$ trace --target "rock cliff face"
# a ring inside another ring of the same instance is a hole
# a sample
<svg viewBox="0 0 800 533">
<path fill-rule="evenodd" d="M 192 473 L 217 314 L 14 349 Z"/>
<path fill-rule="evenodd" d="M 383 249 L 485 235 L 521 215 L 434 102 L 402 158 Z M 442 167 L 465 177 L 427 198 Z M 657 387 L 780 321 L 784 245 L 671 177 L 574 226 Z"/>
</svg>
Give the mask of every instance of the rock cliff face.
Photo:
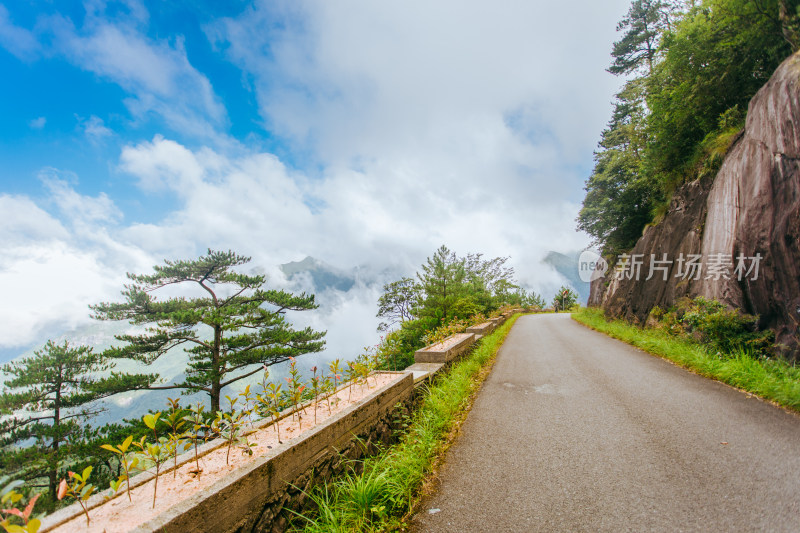
<svg viewBox="0 0 800 533">
<path fill-rule="evenodd" d="M 602 305 L 610 315 L 643 321 L 653 306 L 669 307 L 681 296 L 706 296 L 760 317 L 760 325 L 775 330 L 779 342 L 793 347 L 797 356 L 800 319 L 800 136 L 800 52 L 786 59 L 750 102 L 744 132 L 733 145 L 714 179 L 686 184 L 675 195 L 665 218 L 657 225 L 648 227 L 630 254 L 635 259 L 640 253 L 643 263 L 638 281 L 631 267 L 620 280 L 611 272 L 592 284 L 590 305 Z M 687 260 L 693 254 L 703 269 L 687 276 Z M 656 260 L 665 260 L 649 281 L 651 253 Z"/>
</svg>

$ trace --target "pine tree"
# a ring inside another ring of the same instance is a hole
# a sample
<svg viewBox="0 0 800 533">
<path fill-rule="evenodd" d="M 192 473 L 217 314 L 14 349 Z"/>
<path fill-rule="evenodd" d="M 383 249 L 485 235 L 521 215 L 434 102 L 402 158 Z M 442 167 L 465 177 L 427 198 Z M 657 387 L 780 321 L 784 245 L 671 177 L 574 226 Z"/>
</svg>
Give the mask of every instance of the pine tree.
<svg viewBox="0 0 800 533">
<path fill-rule="evenodd" d="M 150 385 L 150 389 L 183 389 L 190 392 L 204 392 L 209 395 L 211 412 L 219 411 L 222 388 L 261 371 L 262 367 L 285 361 L 290 357 L 322 350 L 324 333 L 307 328 L 297 331 L 288 324 L 284 315 L 287 310 L 301 311 L 315 309 L 314 296 L 303 293 L 298 296 L 284 291 L 264 290 L 266 276 L 237 273 L 232 269 L 245 264 L 251 259 L 234 253 L 208 250 L 208 254 L 193 260 L 168 261 L 154 267 L 155 273 L 148 275 L 127 274 L 133 283 L 125 286 L 123 303 L 101 303 L 90 307 L 98 320 L 127 320 L 136 325 L 150 325 L 144 333 L 116 336 L 126 344 L 109 350 L 107 354 L 114 358 L 127 358 L 149 364 L 173 348 L 184 345 L 191 357 L 183 383 L 168 385 Z M 173 297 L 158 301 L 151 293 L 167 286 L 178 284 L 199 287 L 207 295 L 203 297 Z"/>
<path fill-rule="evenodd" d="M 0 425 L 0 446 L 4 451 L 0 460 L 0 466 L 5 473 L 14 473 L 14 477 L 27 480 L 30 487 L 40 486 L 34 480 L 46 476 L 51 506 L 55 501 L 57 482 L 61 476 L 59 470 L 82 440 L 85 422 L 100 411 L 92 402 L 126 390 L 143 387 L 154 380 L 156 376 L 123 374 L 112 371 L 114 364 L 85 346 L 71 346 L 66 341 L 60 346 L 49 340 L 43 349 L 35 352 L 33 356 L 6 364 L 2 370 L 7 377 L 4 390 L 0 397 L 0 414 L 5 415 Z M 31 446 L 17 447 L 23 442 L 34 440 Z M 97 375 L 110 370 L 111 374 L 104 378 Z"/>
<path fill-rule="evenodd" d="M 445 320 L 452 317 L 453 307 L 465 290 L 464 286 L 466 275 L 464 260 L 459 258 L 443 244 L 421 267 L 423 272 L 417 274 L 424 297 L 421 306 L 420 315 L 435 317 L 440 325 Z"/>
<path fill-rule="evenodd" d="M 620 21 L 617 27 L 617 31 L 627 30 L 621 39 L 614 43 L 612 53 L 614 60 L 608 71 L 613 74 L 627 74 L 638 70 L 643 66 L 647 66 L 648 73 L 652 73 L 654 60 L 657 52 L 662 31 L 670 26 L 670 12 L 674 10 L 674 6 L 669 2 L 654 0 L 634 0 L 625 18 Z"/>
</svg>

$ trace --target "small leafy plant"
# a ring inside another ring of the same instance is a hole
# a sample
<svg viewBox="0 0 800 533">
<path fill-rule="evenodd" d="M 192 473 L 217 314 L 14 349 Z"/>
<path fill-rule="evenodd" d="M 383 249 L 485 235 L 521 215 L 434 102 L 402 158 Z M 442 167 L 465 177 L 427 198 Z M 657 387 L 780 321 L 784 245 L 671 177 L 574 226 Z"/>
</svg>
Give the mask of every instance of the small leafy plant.
<svg viewBox="0 0 800 533">
<path fill-rule="evenodd" d="M 290 358 L 290 370 L 289 368 L 290 377 L 285 378 L 289 388 L 289 395 L 293 408 L 293 414 L 297 416 L 299 427 L 302 428 L 302 416 L 298 407 L 301 403 L 302 399 L 302 394 L 306 387 L 302 382 L 300 378 L 300 373 L 296 367 L 296 362 L 294 358 Z"/>
<path fill-rule="evenodd" d="M 141 457 L 151 463 L 155 469 L 155 477 L 153 501 L 152 507 L 155 508 L 157 493 L 157 485 L 161 467 L 170 458 L 170 452 L 167 440 L 166 438 L 158 436 L 157 425 L 161 415 L 161 411 L 156 413 L 148 414 L 143 417 L 143 421 L 148 428 L 153 431 L 154 439 L 153 443 L 147 442 L 146 437 L 142 437 L 140 441 L 134 444 L 141 450 Z"/>
<path fill-rule="evenodd" d="M 273 406 L 277 407 L 279 404 L 279 398 L 280 384 L 276 384 L 268 381 L 270 374 L 268 368 L 264 364 L 264 372 L 260 383 L 261 389 L 260 393 L 256 393 L 255 409 L 262 418 L 272 417 L 274 423 L 277 423 L 277 416 L 281 410 L 274 409 Z"/>
<path fill-rule="evenodd" d="M 2 526 L 7 533 L 36 533 L 42 524 L 38 518 L 30 518 L 36 502 L 40 494 L 34 495 L 23 508 L 17 506 L 23 500 L 24 496 L 15 489 L 23 484 L 23 481 L 17 480 L 8 481 L 9 477 L 0 478 L 1 489 L 0 490 L 0 503 L 3 507 L 1 511 L 4 515 L 0 521 L 0 526 Z M 23 525 L 11 524 L 12 516 L 16 516 L 23 521 Z"/>
<path fill-rule="evenodd" d="M 185 452 L 192 444 L 185 439 L 185 432 L 179 430 L 187 423 L 183 417 L 184 410 L 180 406 L 179 399 L 168 398 L 168 404 L 171 411 L 160 421 L 169 427 L 168 440 L 168 448 L 172 454 L 174 463 L 173 474 L 173 479 L 175 479 L 177 474 L 177 458 L 181 447 Z"/>
<path fill-rule="evenodd" d="M 447 338 L 454 334 L 463 332 L 472 325 L 467 319 L 458 319 L 458 317 L 453 317 L 453 319 L 449 322 L 424 335 L 422 339 L 425 345 L 432 345 L 443 341 Z"/>
<path fill-rule="evenodd" d="M 279 428 L 279 418 L 281 410 L 281 399 L 280 401 L 281 384 L 270 383 L 264 387 L 264 395 L 257 398 L 262 405 L 262 409 L 272 417 L 275 426 L 278 442 L 281 443 Z"/>
<path fill-rule="evenodd" d="M 190 414 L 184 416 L 183 418 L 192 428 L 185 433 L 186 437 L 190 440 L 194 448 L 196 465 L 195 475 L 199 475 L 202 470 L 199 465 L 198 446 L 201 438 L 204 442 L 207 435 L 208 426 L 204 414 L 204 405 L 200 402 L 190 409 Z M 202 431 L 204 436 L 199 435 Z"/>
<path fill-rule="evenodd" d="M 342 372 L 340 359 L 334 359 L 329 365 L 330 370 L 332 374 L 333 383 L 334 387 L 334 392 L 338 387 L 338 381 L 342 379 Z"/>
<path fill-rule="evenodd" d="M 83 510 L 86 517 L 87 525 L 90 523 L 90 519 L 86 502 L 91 496 L 95 489 L 94 485 L 87 482 L 93 470 L 93 466 L 87 466 L 80 475 L 71 471 L 68 472 L 70 482 L 63 478 L 57 490 L 57 498 L 60 500 L 67 496 L 74 498 L 79 504 Z"/>
<path fill-rule="evenodd" d="M 214 423 L 220 435 L 227 443 L 226 465 L 229 464 L 230 451 L 235 443 L 246 453 L 252 455 L 252 446 L 245 437 L 241 435 L 244 423 L 244 412 L 236 409 L 238 398 L 232 398 L 226 395 L 229 404 L 230 412 L 226 413 L 221 411 L 217 411 L 217 416 Z"/>
<path fill-rule="evenodd" d="M 314 423 L 316 426 L 317 420 L 318 399 L 322 389 L 322 377 L 317 375 L 317 367 L 313 365 L 312 370 L 313 375 L 311 381 L 312 392 L 314 397 Z"/>
<path fill-rule="evenodd" d="M 672 307 L 666 311 L 656 307 L 650 312 L 649 321 L 669 333 L 681 335 L 706 345 L 717 351 L 719 356 L 735 353 L 739 350 L 748 350 L 762 357 L 772 354 L 774 347 L 774 334 L 769 330 L 758 330 L 758 317 L 746 314 L 736 309 L 729 309 L 723 304 L 715 300 L 699 296 L 693 299 L 682 298 Z"/>
<path fill-rule="evenodd" d="M 113 480 L 110 484 L 113 493 L 118 492 L 121 487 L 123 482 L 126 484 L 127 494 L 131 502 L 130 479 L 131 471 L 138 465 L 139 459 L 132 454 L 129 450 L 133 441 L 133 436 L 128 436 L 122 443 L 116 446 L 108 444 L 102 444 L 101 448 L 110 451 L 118 456 L 123 472 L 117 480 Z"/>
<path fill-rule="evenodd" d="M 358 377 L 359 373 L 355 362 L 349 361 L 345 364 L 347 364 L 347 368 L 345 372 L 349 386 L 348 401 L 350 401 L 352 396 L 352 389 L 357 377 Z"/>
<path fill-rule="evenodd" d="M 243 406 L 242 410 L 243 416 L 245 423 L 252 423 L 252 417 L 254 409 L 255 402 L 255 398 L 250 390 L 250 386 L 249 384 L 239 393 L 239 397 L 243 400 Z"/>
<path fill-rule="evenodd" d="M 325 397 L 328 409 L 330 415 L 332 411 L 331 408 L 331 397 L 335 389 L 333 383 L 331 376 L 324 376 L 322 384 L 322 393 Z"/>
</svg>

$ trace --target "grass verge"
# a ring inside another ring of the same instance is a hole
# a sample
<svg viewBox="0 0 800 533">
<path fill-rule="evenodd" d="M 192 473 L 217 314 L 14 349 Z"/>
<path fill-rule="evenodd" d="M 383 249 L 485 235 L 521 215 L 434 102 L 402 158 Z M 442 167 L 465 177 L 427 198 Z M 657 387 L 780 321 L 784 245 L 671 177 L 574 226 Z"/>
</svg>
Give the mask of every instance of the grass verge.
<svg viewBox="0 0 800 533">
<path fill-rule="evenodd" d="M 781 359 L 771 359 L 755 356 L 746 351 L 736 351 L 732 353 L 723 354 L 690 340 L 680 338 L 661 330 L 634 326 L 622 320 L 607 320 L 600 308 L 582 308 L 571 316 L 578 322 L 598 331 L 637 347 L 652 354 L 665 358 L 699 374 L 731 385 L 793 410 L 800 412 L 800 368 Z"/>
<path fill-rule="evenodd" d="M 461 422 L 470 408 L 475 394 L 491 368 L 495 356 L 518 316 L 514 316 L 494 332 L 481 340 L 471 354 L 451 367 L 449 371 L 429 387 L 400 441 L 395 445 L 364 461 L 360 474 L 354 469 L 350 473 L 314 490 L 310 496 L 318 508 L 316 514 L 299 516 L 296 531 L 325 532 L 384 531 L 402 529 L 420 496 L 421 489 L 435 466 L 451 443 Z"/>
</svg>

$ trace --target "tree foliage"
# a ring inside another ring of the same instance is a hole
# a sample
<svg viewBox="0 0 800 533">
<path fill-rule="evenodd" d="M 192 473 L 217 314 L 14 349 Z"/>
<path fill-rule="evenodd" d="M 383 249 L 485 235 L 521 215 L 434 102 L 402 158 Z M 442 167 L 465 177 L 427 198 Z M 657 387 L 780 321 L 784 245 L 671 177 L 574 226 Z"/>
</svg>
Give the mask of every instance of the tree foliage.
<svg viewBox="0 0 800 533">
<path fill-rule="evenodd" d="M 731 108 L 747 109 L 748 101 L 766 82 L 783 59 L 792 52 L 782 35 L 778 1 L 774 0 L 753 1 L 735 0 L 707 0 L 687 12 L 677 25 L 675 31 L 664 34 L 664 55 L 647 81 L 648 91 L 647 104 L 651 111 L 648 120 L 650 138 L 647 155 L 648 164 L 669 187 L 692 178 L 692 169 L 700 155 L 699 146 L 705 137 L 717 129 L 720 117 Z"/>
<path fill-rule="evenodd" d="M 663 212 L 677 186 L 687 181 L 714 175 L 725 153 L 743 125 L 748 102 L 784 59 L 797 47 L 800 22 L 798 0 L 708 0 L 689 2 L 678 1 L 634 0 L 627 14 L 617 28 L 625 33 L 613 46 L 610 73 L 639 75 L 628 80 L 616 98 L 612 117 L 602 135 L 595 157 L 595 167 L 586 184 L 586 195 L 577 221 L 578 227 L 592 236 L 606 255 L 615 255 L 632 248 L 646 225 Z"/>
<path fill-rule="evenodd" d="M 56 499 L 56 487 L 65 461 L 75 460 L 86 433 L 85 422 L 100 411 L 91 403 L 117 393 L 147 385 L 155 376 L 125 374 L 114 371 L 114 363 L 86 346 L 70 346 L 68 342 L 59 345 L 49 340 L 44 347 L 31 356 L 5 365 L 2 370 L 7 377 L 0 399 L 0 414 L 4 415 L 0 427 L 0 446 L 4 450 L 0 457 L 0 465 L 4 473 L 14 473 L 15 477 L 26 480 L 29 487 L 47 486 L 50 500 L 44 506 L 52 506 Z M 34 442 L 24 447 L 18 446 L 29 441 Z"/>
<path fill-rule="evenodd" d="M 524 289 L 519 289 L 517 293 L 519 297 L 519 302 L 509 302 L 512 304 L 520 305 L 527 308 L 540 310 L 545 308 L 547 304 L 543 296 L 532 290 L 529 292 L 525 292 Z"/>
<path fill-rule="evenodd" d="M 227 252 L 209 250 L 207 254 L 193 260 L 168 261 L 154 267 L 155 273 L 147 275 L 127 274 L 132 283 L 125 286 L 123 303 L 101 303 L 90 307 L 98 320 L 126 320 L 135 325 L 148 325 L 144 332 L 117 336 L 124 344 L 107 351 L 109 357 L 132 359 L 148 365 L 173 348 L 183 346 L 190 356 L 184 382 L 165 386 L 149 385 L 154 389 L 183 389 L 189 392 L 204 392 L 209 394 L 212 413 L 219 410 L 222 388 L 261 371 L 264 365 L 272 365 L 304 353 L 321 351 L 325 332 L 317 332 L 309 328 L 294 330 L 284 317 L 287 310 L 299 311 L 315 309 L 314 295 L 296 295 L 283 291 L 265 289 L 266 276 L 243 274 L 232 269 L 249 263 L 250 258 Z M 152 293 L 172 285 L 198 289 L 203 296 L 183 296 L 158 299 Z"/>
<path fill-rule="evenodd" d="M 378 301 L 379 309 L 376 316 L 383 318 L 388 321 L 380 323 L 378 331 L 385 331 L 394 325 L 414 318 L 413 311 L 418 304 L 419 289 L 414 279 L 408 277 L 404 277 L 400 280 L 383 285 L 383 292 Z"/>
<path fill-rule="evenodd" d="M 429 316 L 436 319 L 438 324 L 455 314 L 457 301 L 460 305 L 462 312 L 469 312 L 463 308 L 465 302 L 458 300 L 463 297 L 471 297 L 466 292 L 465 282 L 467 273 L 465 267 L 465 261 L 458 258 L 454 252 L 443 245 L 421 266 L 421 272 L 417 273 L 421 295 L 421 301 L 418 312 L 419 316 Z"/>
<path fill-rule="evenodd" d="M 670 16 L 674 13 L 676 5 L 667 2 L 656 0 L 634 0 L 631 5 L 625 17 L 618 23 L 617 31 L 625 31 L 624 36 L 613 44 L 612 55 L 614 60 L 608 70 L 613 74 L 627 74 L 640 70 L 646 65 L 648 73 L 652 70 L 662 32 L 670 26 Z"/>
<path fill-rule="evenodd" d="M 659 187 L 653 183 L 650 175 L 641 171 L 643 154 L 646 149 L 644 87 L 641 79 L 628 82 L 616 98 L 614 113 L 607 129 L 602 132 L 599 151 L 595 153 L 595 169 L 586 186 L 586 196 L 577 220 L 579 228 L 591 235 L 604 246 L 604 253 L 615 255 L 631 248 L 641 235 L 642 229 L 651 219 L 652 210 L 661 198 Z"/>
<path fill-rule="evenodd" d="M 552 303 L 552 307 L 557 311 L 561 311 L 568 310 L 577 304 L 577 294 L 570 288 L 566 286 L 561 286 L 554 296 Z"/>
<path fill-rule="evenodd" d="M 544 300 L 534 292 L 528 293 L 517 284 L 514 278 L 514 269 L 507 265 L 509 257 L 484 258 L 483 254 L 471 253 L 461 257 L 443 245 L 422 264 L 415 278 L 405 277 L 398 281 L 384 285 L 384 293 L 379 299 L 378 316 L 389 320 L 379 325 L 379 330 L 386 331 L 393 325 L 400 327 L 387 333 L 381 344 L 381 349 L 388 352 L 384 355 L 400 366 L 410 364 L 414 351 L 422 347 L 424 337 L 433 331 L 447 326 L 457 319 L 466 319 L 481 314 L 486 315 L 505 305 L 544 306 Z"/>
<path fill-rule="evenodd" d="M 506 266 L 508 257 L 499 257 L 491 259 L 483 259 L 483 255 L 470 253 L 464 257 L 460 257 L 443 245 L 421 266 L 421 271 L 417 273 L 419 293 L 419 302 L 415 315 L 421 317 L 430 317 L 436 320 L 438 326 L 454 317 L 467 317 L 497 308 L 509 298 L 512 291 L 518 288 L 513 279 L 514 269 Z"/>
</svg>

